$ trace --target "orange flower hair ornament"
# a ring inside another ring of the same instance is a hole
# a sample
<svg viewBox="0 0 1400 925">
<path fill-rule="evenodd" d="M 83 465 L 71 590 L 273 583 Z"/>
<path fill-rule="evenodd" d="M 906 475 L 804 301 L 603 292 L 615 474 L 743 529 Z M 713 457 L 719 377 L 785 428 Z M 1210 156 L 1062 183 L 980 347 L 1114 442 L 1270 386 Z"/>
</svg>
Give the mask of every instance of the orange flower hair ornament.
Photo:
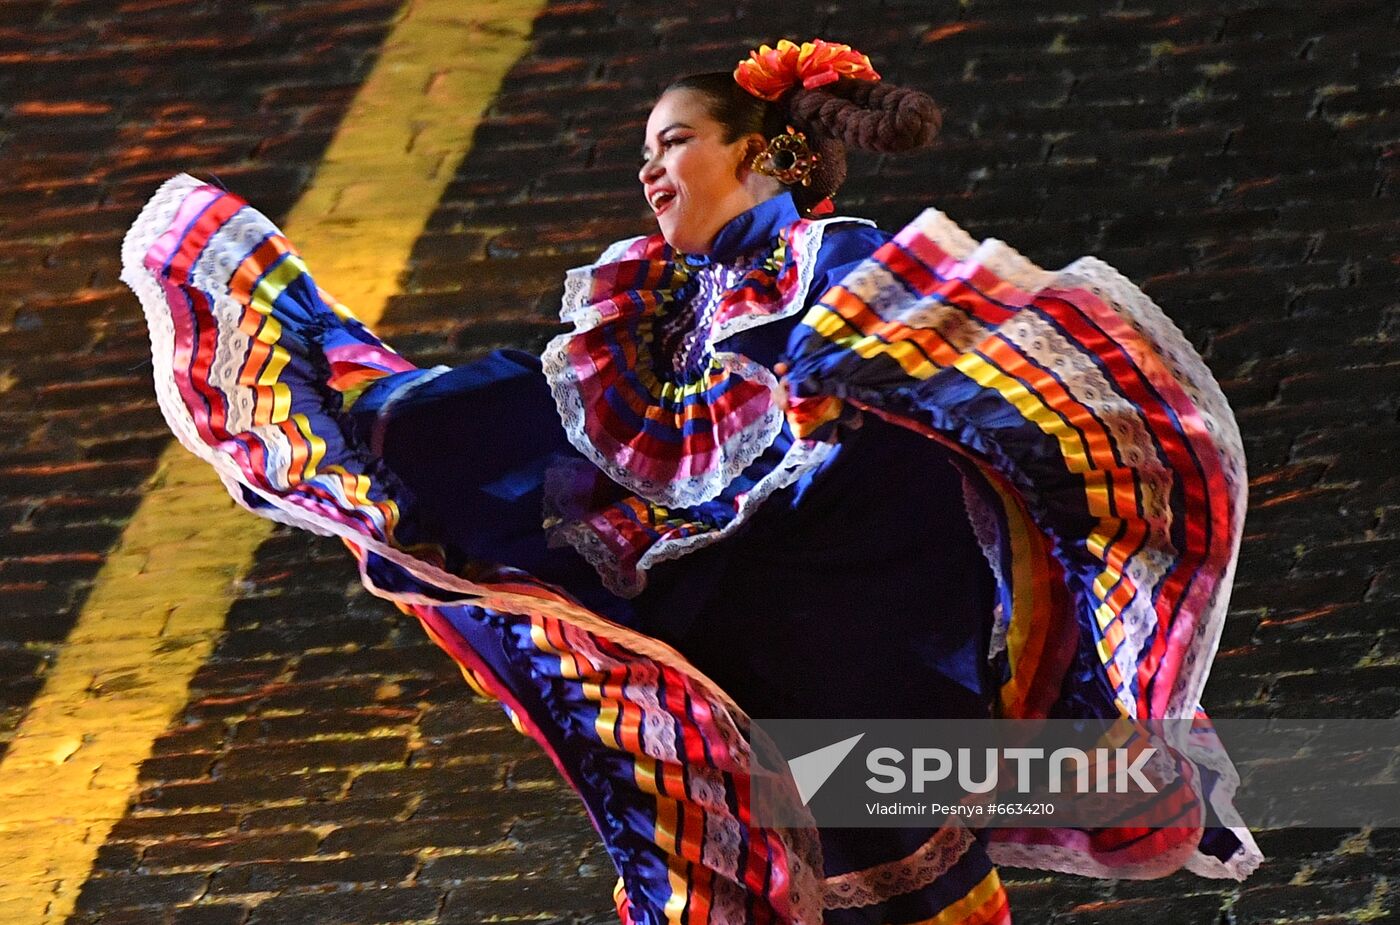
<svg viewBox="0 0 1400 925">
<path fill-rule="evenodd" d="M 854 50 L 850 46 L 816 39 L 798 46 L 787 39 L 781 39 L 775 48 L 764 45 L 750 53 L 749 59 L 740 61 L 734 72 L 734 79 L 750 94 L 774 102 L 799 82 L 805 89 L 812 89 L 835 81 L 844 76 L 874 81 L 880 79 L 867 56 Z"/>
</svg>

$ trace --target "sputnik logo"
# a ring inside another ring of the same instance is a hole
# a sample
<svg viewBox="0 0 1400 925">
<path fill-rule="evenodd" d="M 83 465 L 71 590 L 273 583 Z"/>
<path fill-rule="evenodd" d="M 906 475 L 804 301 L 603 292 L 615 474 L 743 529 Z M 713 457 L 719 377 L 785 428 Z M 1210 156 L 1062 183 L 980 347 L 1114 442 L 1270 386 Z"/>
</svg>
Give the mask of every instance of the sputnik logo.
<svg viewBox="0 0 1400 925">
<path fill-rule="evenodd" d="M 793 758 L 788 761 L 790 771 L 799 791 L 803 806 L 805 806 L 863 737 L 862 733 Z"/>
<path fill-rule="evenodd" d="M 1034 781 L 1031 763 L 1048 760 L 1048 793 L 1062 793 L 1065 764 L 1074 765 L 1078 793 L 1157 793 L 1157 786 L 1141 773 L 1158 749 L 1142 748 L 1135 755 L 1127 749 L 1095 749 L 1095 761 L 1082 749 L 1066 747 L 1053 750 L 1047 757 L 1045 748 L 1016 747 L 980 750 L 985 757 L 983 777 L 973 779 L 973 748 L 957 748 L 955 756 L 943 748 L 915 748 L 907 755 L 899 749 L 883 747 L 868 752 L 866 763 L 873 776 L 864 782 L 869 789 L 882 793 L 897 793 L 911 787 L 913 793 L 925 793 L 925 784 L 952 780 L 954 768 L 959 786 L 968 793 L 996 792 L 1000 762 L 1009 760 L 1017 765 L 1016 792 L 1029 793 Z M 864 732 L 788 760 L 790 772 L 805 807 L 864 736 Z M 914 768 L 908 773 L 899 765 L 908 756 Z M 1096 772 L 1097 790 L 1090 790 L 1091 767 Z"/>
</svg>

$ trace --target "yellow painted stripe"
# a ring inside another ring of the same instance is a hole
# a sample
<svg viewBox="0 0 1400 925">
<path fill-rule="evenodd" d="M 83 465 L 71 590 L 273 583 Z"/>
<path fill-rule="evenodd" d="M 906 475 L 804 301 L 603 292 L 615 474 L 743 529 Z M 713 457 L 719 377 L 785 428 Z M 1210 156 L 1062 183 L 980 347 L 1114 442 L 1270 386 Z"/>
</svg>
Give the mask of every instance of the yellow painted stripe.
<svg viewBox="0 0 1400 925">
<path fill-rule="evenodd" d="M 119 543 L 104 564 L 84 609 L 0 765 L 0 923 L 60 923 L 69 915 L 98 849 L 134 794 L 138 764 L 188 699 L 188 680 L 209 655 L 221 631 L 239 579 L 272 526 L 234 506 L 207 467 L 172 442 Z M 379 320 L 420 233 L 468 149 L 475 128 L 509 68 L 527 50 L 530 27 L 545 0 L 416 0 L 405 4 L 374 68 L 351 105 L 308 190 L 286 221 L 286 231 L 322 283 L 369 325 Z"/>
</svg>

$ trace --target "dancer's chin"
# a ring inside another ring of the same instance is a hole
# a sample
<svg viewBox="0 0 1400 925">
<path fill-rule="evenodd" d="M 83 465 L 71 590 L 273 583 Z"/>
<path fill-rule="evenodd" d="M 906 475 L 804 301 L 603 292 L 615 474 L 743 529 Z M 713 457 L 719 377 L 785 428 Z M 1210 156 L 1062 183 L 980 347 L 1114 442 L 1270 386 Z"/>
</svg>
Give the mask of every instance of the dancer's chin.
<svg viewBox="0 0 1400 925">
<path fill-rule="evenodd" d="M 702 241 L 686 234 L 684 230 L 674 227 L 674 223 L 663 221 L 658 222 L 660 231 L 667 243 L 672 249 L 681 253 L 698 255 L 708 253 L 711 242 L 707 240 Z"/>
</svg>

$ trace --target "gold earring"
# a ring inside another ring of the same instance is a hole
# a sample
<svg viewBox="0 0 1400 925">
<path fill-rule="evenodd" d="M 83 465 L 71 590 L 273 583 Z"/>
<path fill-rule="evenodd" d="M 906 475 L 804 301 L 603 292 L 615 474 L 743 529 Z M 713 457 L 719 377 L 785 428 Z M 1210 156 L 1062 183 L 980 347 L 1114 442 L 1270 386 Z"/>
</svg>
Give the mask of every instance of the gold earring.
<svg viewBox="0 0 1400 925">
<path fill-rule="evenodd" d="M 804 186 L 810 186 L 811 172 L 820 159 L 820 155 L 812 151 L 807 144 L 804 132 L 782 134 L 772 138 L 765 149 L 757 153 L 750 162 L 751 168 L 761 174 L 775 178 L 785 186 L 800 182 Z"/>
</svg>

